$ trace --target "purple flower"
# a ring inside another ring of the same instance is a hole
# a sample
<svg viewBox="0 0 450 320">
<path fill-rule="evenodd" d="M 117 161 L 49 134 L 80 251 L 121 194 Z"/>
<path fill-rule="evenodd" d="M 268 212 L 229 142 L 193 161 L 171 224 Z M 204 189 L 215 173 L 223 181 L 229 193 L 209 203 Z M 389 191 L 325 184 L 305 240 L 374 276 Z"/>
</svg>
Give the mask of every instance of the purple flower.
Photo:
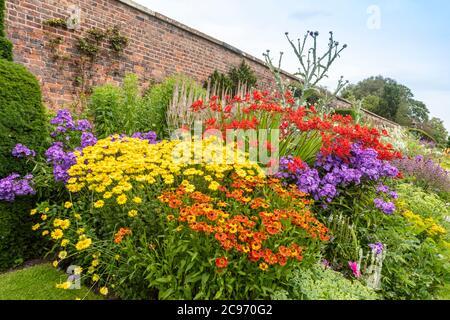
<svg viewBox="0 0 450 320">
<path fill-rule="evenodd" d="M 374 201 L 375 207 L 379 209 L 384 212 L 384 213 L 389 215 L 393 213 L 394 213 L 396 208 L 394 203 L 390 202 L 386 202 L 382 199 L 378 198 L 375 198 Z"/>
<path fill-rule="evenodd" d="M 382 253 L 383 249 L 384 249 L 384 245 L 380 242 L 376 242 L 368 245 L 377 255 Z"/>
<path fill-rule="evenodd" d="M 392 190 L 389 194 L 389 196 L 393 199 L 398 199 L 399 196 L 397 192 L 393 191 Z"/>
<path fill-rule="evenodd" d="M 0 201 L 4 201 L 13 202 L 17 196 L 22 196 L 31 195 L 35 194 L 35 190 L 31 186 L 33 176 L 29 174 L 24 177 L 25 178 L 20 179 L 20 175 L 14 173 L 0 180 Z"/>
<path fill-rule="evenodd" d="M 22 144 L 18 144 L 13 148 L 12 153 L 12 155 L 15 157 L 20 158 L 33 157 L 33 159 L 36 155 L 36 152 L 33 150 L 31 150 L 27 147 Z"/>
<path fill-rule="evenodd" d="M 90 122 L 89 121 L 85 119 L 82 119 L 77 121 L 77 125 L 76 130 L 84 132 L 84 131 L 88 131 L 92 130 L 92 126 Z"/>
<path fill-rule="evenodd" d="M 132 138 L 137 138 L 143 140 L 148 140 L 150 144 L 156 144 L 157 142 L 157 135 L 155 132 L 151 131 L 144 133 L 137 132 L 132 135 Z"/>
<path fill-rule="evenodd" d="M 84 148 L 86 147 L 95 145 L 97 142 L 97 140 L 93 134 L 89 132 L 83 132 L 81 138 L 81 147 Z"/>
<path fill-rule="evenodd" d="M 407 178 L 412 178 L 415 183 L 427 188 L 431 188 L 437 191 L 450 192 L 450 173 L 441 167 L 439 164 L 435 163 L 430 159 L 426 159 L 422 156 L 417 156 L 412 159 L 406 157 L 395 161 L 394 164 L 403 174 Z"/>
<path fill-rule="evenodd" d="M 280 160 L 280 171 L 274 175 L 278 178 L 284 179 L 289 183 L 295 183 L 301 191 L 311 194 L 315 200 L 322 200 L 325 202 L 331 202 L 335 197 L 339 195 L 339 190 L 346 187 L 374 181 L 378 181 L 383 178 L 391 178 L 398 175 L 398 169 L 387 163 L 389 162 L 378 159 L 378 153 L 373 149 L 364 149 L 358 144 L 352 144 L 351 155 L 349 159 L 342 159 L 334 155 L 323 156 L 320 152 L 316 161 L 312 168 L 305 164 L 304 167 L 293 172 L 289 168 L 294 161 L 292 156 L 285 157 Z M 388 193 L 389 189 L 381 184 L 378 192 Z M 390 211 L 390 209 L 386 207 L 386 210 Z"/>
<path fill-rule="evenodd" d="M 381 184 L 377 187 L 377 192 L 379 193 L 383 193 L 387 194 L 389 191 L 389 187 L 385 185 Z"/>
<path fill-rule="evenodd" d="M 74 124 L 73 119 L 69 110 L 59 110 L 56 116 L 49 122 L 53 125 L 57 125 L 58 126 L 57 131 L 62 133 L 63 129 L 62 128 L 71 130 L 75 129 L 75 125 Z"/>
</svg>

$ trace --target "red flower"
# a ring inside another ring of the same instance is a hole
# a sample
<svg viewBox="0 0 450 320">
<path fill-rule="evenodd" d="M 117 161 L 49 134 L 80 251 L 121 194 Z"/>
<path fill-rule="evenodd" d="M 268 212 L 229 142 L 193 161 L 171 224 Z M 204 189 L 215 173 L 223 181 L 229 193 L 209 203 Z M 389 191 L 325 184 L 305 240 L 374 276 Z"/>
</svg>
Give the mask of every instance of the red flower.
<svg viewBox="0 0 450 320">
<path fill-rule="evenodd" d="M 227 258 L 223 257 L 219 257 L 221 258 L 216 258 L 215 263 L 218 268 L 226 268 L 228 266 L 228 262 Z"/>
</svg>

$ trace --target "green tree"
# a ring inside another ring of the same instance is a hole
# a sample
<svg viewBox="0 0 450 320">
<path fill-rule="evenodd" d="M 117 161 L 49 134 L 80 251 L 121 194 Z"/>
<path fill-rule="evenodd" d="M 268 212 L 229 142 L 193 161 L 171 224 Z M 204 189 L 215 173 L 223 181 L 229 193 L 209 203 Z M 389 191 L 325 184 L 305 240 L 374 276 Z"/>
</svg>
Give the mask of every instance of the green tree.
<svg viewBox="0 0 450 320">
<path fill-rule="evenodd" d="M 447 144 L 448 140 L 448 132 L 445 127 L 444 124 L 443 120 L 440 119 L 436 117 L 433 117 L 433 118 L 424 124 L 422 125 L 421 129 L 423 130 L 435 138 L 436 141 L 439 145 L 444 146 Z"/>
<path fill-rule="evenodd" d="M 353 97 L 357 100 L 362 100 L 362 107 L 383 117 L 396 122 L 402 125 L 418 127 L 429 120 L 429 111 L 426 105 L 422 102 L 414 99 L 414 95 L 409 88 L 401 84 L 390 78 L 385 78 L 381 76 L 376 76 L 365 79 L 354 85 L 347 86 L 342 95 L 345 98 Z"/>
</svg>

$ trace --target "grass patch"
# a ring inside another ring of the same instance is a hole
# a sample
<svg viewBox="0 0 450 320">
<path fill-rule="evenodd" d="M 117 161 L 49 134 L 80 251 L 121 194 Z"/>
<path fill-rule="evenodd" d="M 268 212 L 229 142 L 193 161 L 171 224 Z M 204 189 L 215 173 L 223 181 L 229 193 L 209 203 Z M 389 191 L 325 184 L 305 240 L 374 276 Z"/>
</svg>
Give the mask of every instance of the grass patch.
<svg viewBox="0 0 450 320">
<path fill-rule="evenodd" d="M 69 290 L 57 289 L 55 286 L 56 283 L 63 282 L 68 278 L 65 273 L 58 271 L 49 264 L 42 264 L 15 271 L 12 271 L 4 274 L 0 274 L 0 300 L 73 300 L 79 298 L 89 300 L 98 300 L 103 298 L 91 292 L 86 287 L 76 290 Z"/>
</svg>

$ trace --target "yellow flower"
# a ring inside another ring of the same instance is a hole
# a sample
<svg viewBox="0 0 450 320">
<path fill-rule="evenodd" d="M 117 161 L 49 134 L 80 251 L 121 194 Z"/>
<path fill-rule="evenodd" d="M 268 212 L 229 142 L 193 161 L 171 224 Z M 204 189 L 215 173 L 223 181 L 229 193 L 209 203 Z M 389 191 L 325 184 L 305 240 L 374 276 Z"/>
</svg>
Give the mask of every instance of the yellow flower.
<svg viewBox="0 0 450 320">
<path fill-rule="evenodd" d="M 120 255 L 118 254 L 115 255 L 115 259 L 116 261 L 120 260 Z"/>
<path fill-rule="evenodd" d="M 67 251 L 61 251 L 60 253 L 59 251 L 58 257 L 62 260 L 66 258 L 67 256 Z"/>
<path fill-rule="evenodd" d="M 189 185 L 185 187 L 185 191 L 188 193 L 191 193 L 195 191 L 195 186 L 191 184 L 189 184 Z"/>
<path fill-rule="evenodd" d="M 66 202 L 65 202 L 64 206 L 66 209 L 70 209 L 73 205 L 72 202 L 68 202 L 70 201 Z"/>
<path fill-rule="evenodd" d="M 168 221 L 173 221 L 175 218 L 175 216 L 173 215 L 168 215 L 167 218 Z"/>
<path fill-rule="evenodd" d="M 30 215 L 35 215 L 37 213 L 37 209 L 33 209 L 30 211 Z"/>
<path fill-rule="evenodd" d="M 127 201 L 127 196 L 125 194 L 121 194 L 123 195 L 118 196 L 116 200 L 119 205 L 124 205 Z"/>
<path fill-rule="evenodd" d="M 53 261 L 52 265 L 54 265 L 52 266 L 56 268 L 58 266 L 58 262 L 56 259 L 55 261 Z"/>
<path fill-rule="evenodd" d="M 220 185 L 218 182 L 214 181 L 213 181 L 209 184 L 208 188 L 213 191 L 219 190 L 217 189 L 221 186 Z"/>
<path fill-rule="evenodd" d="M 74 217 L 76 220 L 81 220 L 81 215 L 77 213 L 76 214 L 75 212 Z"/>
<path fill-rule="evenodd" d="M 98 259 L 94 259 L 91 264 L 93 267 L 97 267 L 99 265 L 100 261 Z"/>
<path fill-rule="evenodd" d="M 106 199 L 110 199 L 112 197 L 113 193 L 109 192 L 105 192 L 103 195 L 103 198 Z"/>
<path fill-rule="evenodd" d="M 59 227 L 61 224 L 62 220 L 57 218 L 56 218 L 53 223 L 54 228 L 55 227 Z"/>
<path fill-rule="evenodd" d="M 47 206 L 45 209 L 44 209 L 45 214 L 46 213 L 50 210 Z"/>
<path fill-rule="evenodd" d="M 266 271 L 268 269 L 268 265 L 267 264 L 263 262 L 264 263 L 260 263 L 259 266 L 259 267 L 262 271 Z"/>
<path fill-rule="evenodd" d="M 40 228 L 40 224 L 39 223 L 32 226 L 32 230 L 35 231 L 39 229 Z"/>
<path fill-rule="evenodd" d="M 42 216 L 41 214 L 41 218 L 43 221 L 47 220 L 47 215 L 43 214 Z"/>
<path fill-rule="evenodd" d="M 142 199 L 139 197 L 134 197 L 132 201 L 137 204 L 141 204 L 142 203 Z"/>
<path fill-rule="evenodd" d="M 81 235 L 82 234 L 86 231 L 85 230 L 84 228 L 78 228 L 77 230 L 77 234 Z"/>
<path fill-rule="evenodd" d="M 132 217 L 136 217 L 138 215 L 138 211 L 133 209 L 134 210 L 131 210 L 128 212 L 128 216 L 134 218 Z"/>
<path fill-rule="evenodd" d="M 64 230 L 68 229 L 70 227 L 70 223 L 71 224 L 69 219 L 65 219 L 61 221 L 60 227 Z"/>
<path fill-rule="evenodd" d="M 72 283 L 71 285 L 71 282 L 67 281 L 66 282 L 58 284 L 56 284 L 56 288 L 67 290 L 71 287 Z"/>
<path fill-rule="evenodd" d="M 78 241 L 76 245 L 75 246 L 78 251 L 80 251 L 86 249 L 91 246 L 92 242 L 93 241 L 89 238 L 88 238 Z"/>
<path fill-rule="evenodd" d="M 99 281 L 100 278 L 98 274 L 94 274 L 92 277 L 92 281 L 95 282 Z"/>
<path fill-rule="evenodd" d="M 51 237 L 56 240 L 60 239 L 62 238 L 64 234 L 62 230 L 60 229 L 55 229 L 55 230 L 51 232 Z"/>
<path fill-rule="evenodd" d="M 100 290 L 100 294 L 105 295 L 105 296 L 108 295 L 108 288 L 106 287 L 102 287 Z"/>
<path fill-rule="evenodd" d="M 49 234 L 49 231 L 48 230 L 44 230 L 42 233 L 42 236 L 45 236 Z"/>
<path fill-rule="evenodd" d="M 63 239 L 61 242 L 61 246 L 64 247 L 68 246 L 67 245 L 70 241 L 67 239 Z"/>
<path fill-rule="evenodd" d="M 104 206 L 104 202 L 103 200 L 99 200 L 95 202 L 94 205 L 95 208 L 102 208 Z"/>
<path fill-rule="evenodd" d="M 79 266 L 78 266 L 74 268 L 74 274 L 77 275 L 81 275 L 81 274 L 83 270 L 83 268 Z"/>
<path fill-rule="evenodd" d="M 178 232 L 181 232 L 183 230 L 183 226 L 182 225 L 178 226 L 175 230 Z"/>
</svg>

